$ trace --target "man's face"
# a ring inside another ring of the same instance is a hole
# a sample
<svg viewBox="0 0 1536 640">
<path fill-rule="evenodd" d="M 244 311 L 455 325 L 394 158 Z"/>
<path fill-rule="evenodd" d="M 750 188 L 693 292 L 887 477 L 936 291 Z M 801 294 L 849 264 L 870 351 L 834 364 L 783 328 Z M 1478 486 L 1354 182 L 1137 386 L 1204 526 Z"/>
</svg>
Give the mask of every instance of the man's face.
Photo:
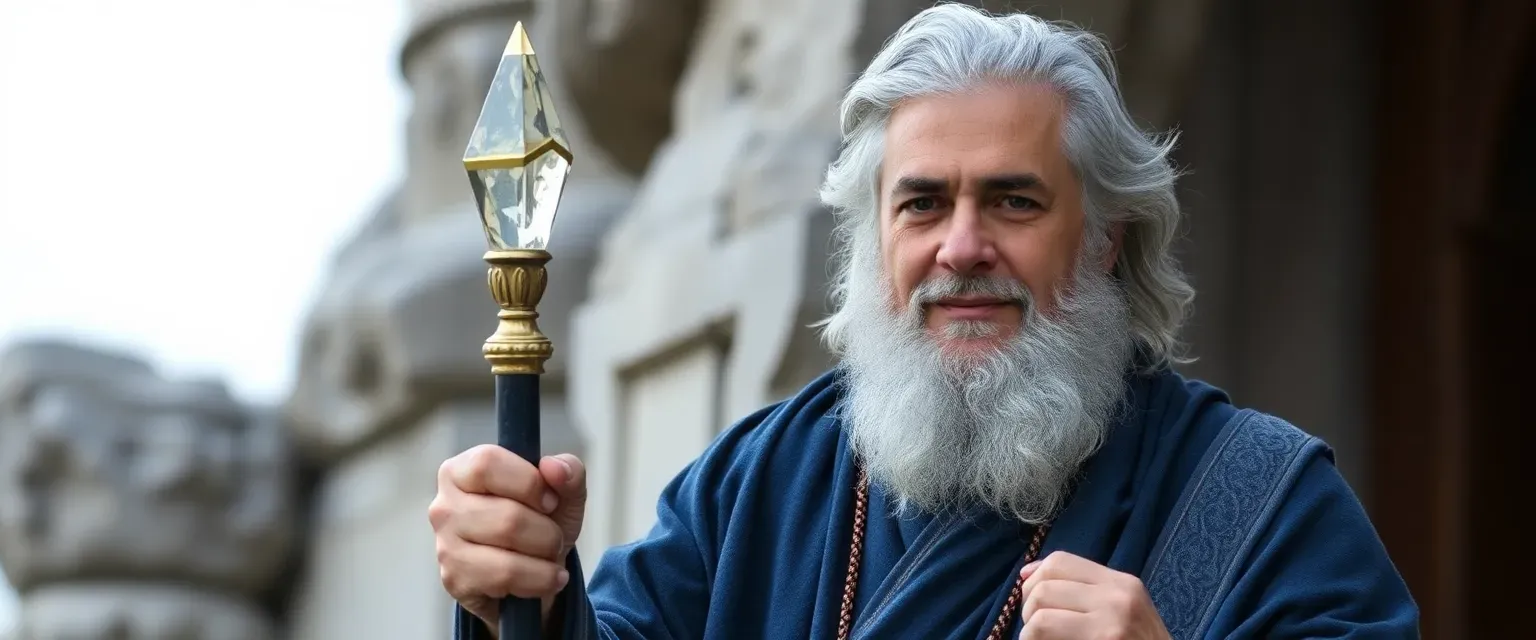
<svg viewBox="0 0 1536 640">
<path fill-rule="evenodd" d="M 1118 249 L 1120 229 L 1112 225 L 1106 238 L 1087 238 L 1081 184 L 1061 148 L 1062 105 L 1054 92 L 1043 86 L 1001 85 L 954 95 L 914 99 L 897 107 L 886 130 L 879 199 L 878 254 L 868 225 L 854 228 L 843 304 L 838 313 L 845 326 L 842 354 L 849 383 L 845 414 L 852 444 L 874 478 L 906 504 L 938 511 L 980 502 L 1025 522 L 1041 522 L 1057 510 L 1078 467 L 1098 448 L 1124 397 L 1125 374 L 1135 352 L 1128 300 L 1109 271 Z"/>
<path fill-rule="evenodd" d="M 1020 329 L 1024 315 L 1021 300 L 1000 298 L 995 292 L 913 298 L 925 281 L 947 278 L 990 278 L 1020 283 L 1048 316 L 1057 287 L 1072 275 L 1082 243 L 1085 217 L 1079 181 L 1061 147 L 1062 104 L 1056 93 L 1044 85 L 1022 85 L 993 85 L 960 95 L 936 95 L 912 100 L 895 109 L 887 129 L 880 187 L 880 228 L 882 261 L 899 305 L 917 303 L 929 333 L 952 355 L 975 355 L 996 350 Z"/>
</svg>

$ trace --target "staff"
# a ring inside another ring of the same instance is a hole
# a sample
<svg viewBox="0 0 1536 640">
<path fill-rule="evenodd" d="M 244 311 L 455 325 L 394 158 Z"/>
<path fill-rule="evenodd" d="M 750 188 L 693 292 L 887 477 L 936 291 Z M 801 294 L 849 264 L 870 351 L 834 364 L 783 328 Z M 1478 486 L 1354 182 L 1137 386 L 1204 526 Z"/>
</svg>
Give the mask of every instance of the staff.
<svg viewBox="0 0 1536 640">
<path fill-rule="evenodd" d="M 482 351 L 496 379 L 497 442 L 537 466 L 540 454 L 539 378 L 554 347 L 537 326 L 537 306 L 547 286 L 546 264 L 551 257 L 546 248 L 572 158 L 567 139 L 554 110 L 545 79 L 521 21 L 514 28 L 490 86 L 463 158 L 489 247 L 483 258 L 488 264 L 488 287 L 499 308 L 497 330 L 485 341 Z M 538 599 L 507 597 L 500 604 L 499 638 L 505 640 L 541 638 L 541 608 Z"/>
</svg>

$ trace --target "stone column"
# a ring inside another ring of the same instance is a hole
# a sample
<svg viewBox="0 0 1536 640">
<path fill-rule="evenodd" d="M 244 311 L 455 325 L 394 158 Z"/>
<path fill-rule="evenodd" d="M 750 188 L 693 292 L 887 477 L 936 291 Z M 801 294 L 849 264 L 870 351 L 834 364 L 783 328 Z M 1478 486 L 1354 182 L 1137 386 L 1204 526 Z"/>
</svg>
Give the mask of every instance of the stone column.
<svg viewBox="0 0 1536 640">
<path fill-rule="evenodd" d="M 16 640 L 265 640 L 283 637 L 276 609 L 295 539 L 295 495 L 284 432 L 271 414 L 241 407 L 219 382 L 167 380 L 138 359 L 60 343 L 36 342 L 15 345 L 0 355 L 0 561 L 22 598 L 21 624 Z"/>
<path fill-rule="evenodd" d="M 473 445 L 495 441 L 493 378 L 479 348 L 495 327 L 497 310 L 486 287 L 485 243 L 461 155 L 515 21 L 525 21 L 543 62 L 545 42 L 531 1 L 518 0 L 411 2 L 413 17 L 400 65 L 415 97 L 407 126 L 408 172 L 403 184 L 341 250 L 306 326 L 296 386 L 286 408 L 296 438 L 307 458 L 325 471 L 317 492 L 309 560 L 297 602 L 293 637 L 297 640 L 348 637 L 428 638 L 447 633 L 452 608 L 440 582 L 426 509 L 435 491 L 436 472 L 443 460 Z M 612 216 L 629 200 L 632 186 L 582 139 L 579 118 L 568 110 L 562 114 L 576 157 L 550 243 L 549 286 L 540 308 L 540 326 L 556 344 L 543 381 L 543 448 L 583 454 L 584 445 L 567 418 L 564 373 L 572 347 L 567 328 L 570 309 L 584 298 L 591 252 Z M 545 65 L 559 108 L 562 72 Z"/>
<path fill-rule="evenodd" d="M 678 82 L 671 115 L 673 132 L 651 160 L 637 200 L 605 240 L 591 300 L 577 312 L 572 397 L 578 421 L 589 435 L 590 508 L 580 547 L 590 564 L 605 547 L 640 536 L 653 524 L 655 499 L 664 485 L 728 423 L 792 391 L 831 364 L 807 325 L 824 312 L 830 218 L 816 202 L 816 188 L 839 143 L 835 105 L 856 69 L 851 52 L 860 31 L 865 3 L 855 0 L 716 0 L 700 11 L 698 28 L 667 31 L 692 47 L 677 78 L 646 78 L 645 82 Z M 607 9 L 631 20 L 614 20 L 610 29 L 643 29 L 642 16 L 690 8 L 689 2 L 632 0 Z M 611 42 L 642 41 L 641 34 L 608 33 Z M 622 50 L 608 51 L 619 65 Z"/>
</svg>

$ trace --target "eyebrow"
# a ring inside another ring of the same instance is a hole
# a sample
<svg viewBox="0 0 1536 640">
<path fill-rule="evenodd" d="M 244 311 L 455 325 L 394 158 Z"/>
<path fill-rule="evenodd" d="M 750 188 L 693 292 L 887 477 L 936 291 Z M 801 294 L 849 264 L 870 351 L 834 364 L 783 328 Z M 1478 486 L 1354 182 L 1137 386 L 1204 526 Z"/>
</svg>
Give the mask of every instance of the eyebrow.
<svg viewBox="0 0 1536 640">
<path fill-rule="evenodd" d="M 1043 180 L 1037 175 L 1030 173 L 1008 174 L 988 176 L 982 179 L 981 183 L 986 191 L 1017 191 L 1035 188 L 1046 189 Z"/>
<path fill-rule="evenodd" d="M 892 195 L 901 194 L 927 194 L 942 193 L 948 190 L 948 181 L 944 179 L 914 176 L 904 176 L 896 181 L 891 191 Z"/>
<path fill-rule="evenodd" d="M 1031 189 L 1043 189 L 1048 191 L 1043 181 L 1038 175 L 1030 173 L 1021 173 L 1017 174 L 1000 174 L 985 176 L 980 181 L 983 190 L 991 192 L 1008 191 L 1019 191 Z M 949 183 L 946 179 L 918 176 L 904 176 L 896 181 L 891 191 L 891 195 L 928 194 L 944 193 L 949 190 Z"/>
</svg>

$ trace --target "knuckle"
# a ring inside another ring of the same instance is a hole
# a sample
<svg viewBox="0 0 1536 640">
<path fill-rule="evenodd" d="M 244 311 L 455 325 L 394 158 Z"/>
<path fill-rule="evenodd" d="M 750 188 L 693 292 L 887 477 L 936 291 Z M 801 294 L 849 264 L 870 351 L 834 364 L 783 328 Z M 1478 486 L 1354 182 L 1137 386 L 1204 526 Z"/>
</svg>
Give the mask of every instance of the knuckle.
<svg viewBox="0 0 1536 640">
<path fill-rule="evenodd" d="M 486 584 L 482 585 L 482 592 L 489 596 L 504 597 L 508 595 L 518 595 L 516 586 L 521 578 L 522 571 L 518 564 L 505 557 L 499 557 L 495 566 L 487 573 Z"/>
<path fill-rule="evenodd" d="M 428 519 L 435 531 L 442 530 L 453 516 L 453 510 L 449 503 L 440 494 L 429 503 L 427 510 Z"/>
<path fill-rule="evenodd" d="M 495 454 L 493 445 L 478 445 L 465 452 L 462 465 L 464 473 L 471 477 L 482 479 L 487 476 L 490 470 L 495 465 Z"/>
<path fill-rule="evenodd" d="M 1060 583 L 1055 580 L 1045 580 L 1034 586 L 1031 595 L 1031 600 L 1044 600 L 1053 599 L 1057 594 L 1060 589 Z"/>
<path fill-rule="evenodd" d="M 1109 601 L 1114 610 L 1120 614 L 1121 619 L 1128 617 L 1135 610 L 1138 600 L 1136 592 L 1128 588 L 1118 588 L 1112 590 Z"/>
<path fill-rule="evenodd" d="M 520 542 L 520 538 L 525 537 L 528 528 L 527 517 L 527 510 L 516 504 L 509 504 L 509 508 L 504 516 L 498 519 L 496 527 L 496 534 L 500 540 L 507 542 Z"/>
<path fill-rule="evenodd" d="M 1053 609 L 1041 610 L 1031 622 L 1033 624 L 1044 630 L 1049 631 L 1060 627 L 1062 621 L 1061 616 L 1061 610 Z"/>
<path fill-rule="evenodd" d="M 1125 591 L 1120 591 L 1115 600 L 1117 608 L 1122 614 L 1123 618 L 1128 618 L 1136 610 L 1137 600 L 1133 593 Z"/>
<path fill-rule="evenodd" d="M 452 597 L 459 600 L 468 594 L 464 587 L 462 577 L 450 567 L 446 565 L 440 565 L 439 571 L 440 575 L 440 580 L 446 592 Z"/>
<path fill-rule="evenodd" d="M 497 574 L 497 579 L 494 593 L 499 596 L 531 597 L 537 595 L 535 590 L 525 586 L 530 582 L 526 569 L 515 563 L 504 566 Z"/>
<path fill-rule="evenodd" d="M 530 465 L 517 465 L 514 473 L 508 474 L 511 481 L 510 489 L 516 492 L 516 497 L 530 506 L 537 507 L 544 491 L 542 478 L 538 470 Z"/>
<path fill-rule="evenodd" d="M 1139 596 L 1146 592 L 1144 584 L 1139 577 L 1131 574 L 1122 574 L 1122 583 L 1126 591 L 1131 594 Z"/>
<path fill-rule="evenodd" d="M 1036 639 L 1049 637 L 1057 625 L 1055 610 L 1046 609 L 1035 612 L 1030 618 L 1021 635 L 1025 639 Z"/>
<path fill-rule="evenodd" d="M 524 507 L 513 509 L 513 516 L 504 519 L 498 532 L 499 539 L 505 542 L 509 548 L 513 548 L 527 555 L 547 560 L 555 557 L 563 544 L 563 537 L 552 522 L 544 523 L 538 521 L 544 517 Z"/>
</svg>

